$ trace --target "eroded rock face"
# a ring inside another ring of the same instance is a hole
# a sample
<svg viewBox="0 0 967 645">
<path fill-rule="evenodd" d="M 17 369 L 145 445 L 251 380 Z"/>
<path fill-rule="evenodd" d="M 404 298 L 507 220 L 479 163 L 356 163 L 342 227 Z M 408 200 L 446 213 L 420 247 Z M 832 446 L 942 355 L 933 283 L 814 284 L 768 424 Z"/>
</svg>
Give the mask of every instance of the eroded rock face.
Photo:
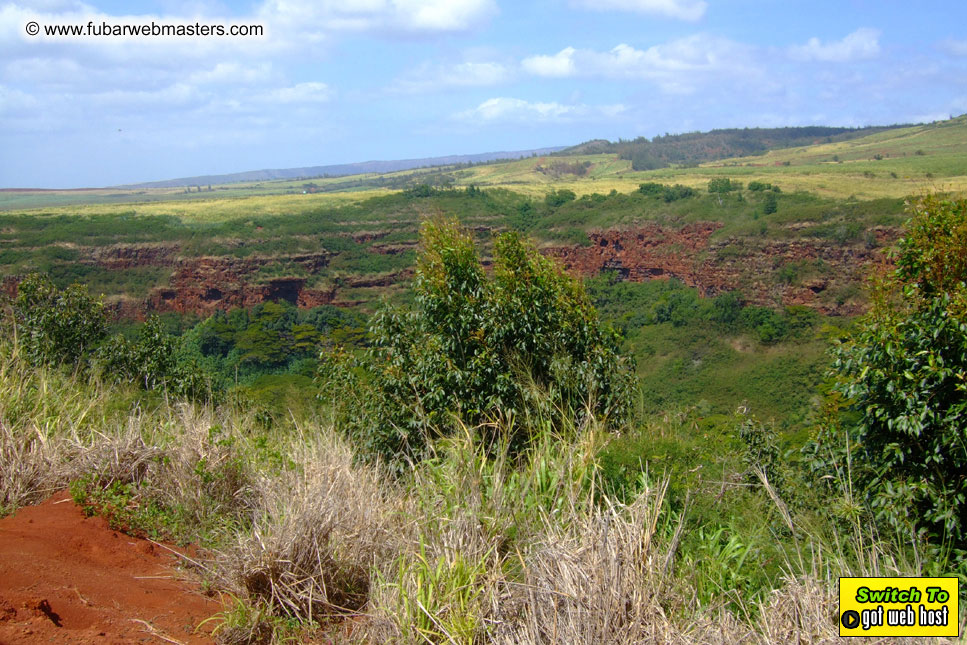
<svg viewBox="0 0 967 645">
<path fill-rule="evenodd" d="M 855 293 L 874 265 L 888 262 L 880 247 L 887 246 L 898 236 L 895 228 L 876 228 L 868 238 L 877 249 L 864 244 L 839 244 L 820 239 L 769 240 L 750 237 L 711 240 L 722 223 L 701 222 L 675 227 L 650 224 L 633 228 L 588 233 L 588 246 L 573 245 L 544 248 L 542 252 L 561 261 L 567 270 L 585 277 L 612 270 L 624 280 L 637 281 L 675 278 L 709 296 L 737 289 L 748 302 L 769 306 L 804 304 L 826 314 L 857 314 L 864 309 Z M 119 272 L 141 266 L 170 267 L 172 272 L 167 285 L 152 289 L 144 300 L 125 297 L 109 300 L 107 309 L 118 318 L 143 319 L 152 312 L 192 313 L 204 316 L 219 310 L 253 306 L 269 300 L 284 300 L 304 309 L 332 303 L 348 306 L 362 301 L 340 299 L 339 289 L 392 287 L 413 278 L 412 268 L 390 274 L 349 276 L 325 290 L 306 287 L 311 278 L 327 267 L 333 254 L 327 251 L 270 257 L 183 257 L 178 244 L 160 243 L 92 248 L 84 262 Z M 416 243 L 373 244 L 373 252 L 385 254 L 402 253 L 416 247 Z M 268 265 L 295 266 L 297 275 L 266 277 Z M 0 291 L 14 297 L 20 276 L 6 276 L 0 284 Z M 361 237 L 375 240 L 381 236 L 368 232 Z"/>
<path fill-rule="evenodd" d="M 177 262 L 178 245 L 168 244 L 145 244 L 143 245 L 115 245 L 93 249 L 90 262 L 109 269 L 120 270 L 143 266 L 174 266 Z"/>
<path fill-rule="evenodd" d="M 751 303 L 770 306 L 804 304 L 827 314 L 851 315 L 862 311 L 862 304 L 832 293 L 851 285 L 862 284 L 872 265 L 887 262 L 880 248 L 868 248 L 865 244 L 839 245 L 823 240 L 760 240 L 748 238 L 711 241 L 711 236 L 723 224 L 704 222 L 677 228 L 652 225 L 631 229 L 589 233 L 590 246 L 566 246 L 546 248 L 543 253 L 562 261 L 566 269 L 579 275 L 588 276 L 611 270 L 623 279 L 638 282 L 647 280 L 675 278 L 710 297 L 722 292 L 737 290 Z M 797 267 L 807 273 L 802 278 L 791 274 L 787 282 L 777 279 L 778 272 L 785 267 Z M 882 230 L 876 234 L 877 242 L 886 242 L 895 238 L 895 232 Z"/>
<path fill-rule="evenodd" d="M 239 307 L 250 307 L 266 301 L 285 301 L 297 306 L 307 308 L 332 303 L 336 290 L 319 290 L 306 288 L 307 277 L 280 277 L 257 281 L 257 272 L 266 265 L 281 260 L 300 265 L 307 273 L 314 274 L 329 264 L 329 252 L 277 258 L 250 258 L 210 257 L 178 260 L 168 287 L 153 289 L 146 301 L 146 310 L 157 312 L 172 311 L 183 313 L 209 314 L 219 309 L 224 310 Z"/>
</svg>

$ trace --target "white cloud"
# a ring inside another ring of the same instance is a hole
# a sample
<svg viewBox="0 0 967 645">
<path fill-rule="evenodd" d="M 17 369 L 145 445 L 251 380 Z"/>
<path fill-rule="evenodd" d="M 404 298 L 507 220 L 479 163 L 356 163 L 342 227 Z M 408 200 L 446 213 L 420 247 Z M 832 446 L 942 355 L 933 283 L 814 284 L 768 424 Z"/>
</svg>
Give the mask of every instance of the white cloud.
<svg viewBox="0 0 967 645">
<path fill-rule="evenodd" d="M 264 93 L 261 98 L 268 102 L 277 104 L 318 103 L 327 102 L 331 96 L 330 88 L 324 83 L 316 82 L 306 82 L 287 87 L 277 88 Z"/>
<path fill-rule="evenodd" d="M 270 82 L 272 75 L 272 68 L 270 64 L 264 63 L 253 66 L 248 66 L 235 62 L 218 62 L 208 69 L 204 69 L 191 73 L 187 79 L 189 83 L 201 85 L 250 84 L 264 82 Z"/>
<path fill-rule="evenodd" d="M 809 61 L 834 62 L 848 62 L 858 60 L 875 58 L 881 52 L 879 43 L 880 31 L 872 28 L 860 28 L 840 40 L 824 43 L 817 38 L 812 38 L 804 45 L 797 45 L 789 48 L 789 54 L 794 60 Z"/>
<path fill-rule="evenodd" d="M 566 122 L 580 119 L 614 117 L 625 111 L 625 106 L 619 104 L 602 106 L 568 105 L 555 102 L 531 102 L 520 99 L 504 97 L 497 97 L 486 100 L 475 108 L 458 113 L 455 117 L 461 121 L 495 123 L 533 123 Z"/>
<path fill-rule="evenodd" d="M 707 3 L 703 0 L 573 0 L 573 4 L 584 8 L 602 11 L 615 10 L 662 15 L 673 18 L 691 21 L 699 20 L 706 13 Z"/>
<path fill-rule="evenodd" d="M 751 48 L 725 39 L 701 35 L 696 35 L 640 50 L 626 44 L 620 44 L 608 51 L 581 50 L 568 47 L 553 55 L 541 55 L 524 59 L 521 64 L 524 71 L 534 75 L 546 77 L 584 77 L 653 80 L 666 92 L 692 92 L 700 82 L 725 76 L 757 75 L 757 68 Z"/>
<path fill-rule="evenodd" d="M 963 40 L 947 39 L 938 44 L 941 50 L 950 55 L 958 57 L 967 57 L 967 40 Z"/>
<path fill-rule="evenodd" d="M 574 56 L 577 50 L 572 47 L 568 47 L 553 55 L 539 55 L 524 59 L 521 64 L 524 71 L 534 75 L 548 77 L 567 77 L 574 76 L 577 71 L 574 60 Z"/>
<path fill-rule="evenodd" d="M 308 33 L 311 40 L 318 40 L 333 32 L 379 32 L 425 34 L 459 32 L 477 28 L 497 12 L 496 0 L 266 0 L 256 14 L 271 25 L 288 33 Z"/>
<path fill-rule="evenodd" d="M 433 92 L 451 88 L 482 87 L 497 85 L 511 80 L 513 74 L 503 63 L 489 61 L 477 62 L 469 61 L 450 65 L 440 65 L 424 64 L 406 73 L 394 81 L 388 90 L 392 93 L 411 94 Z"/>
</svg>

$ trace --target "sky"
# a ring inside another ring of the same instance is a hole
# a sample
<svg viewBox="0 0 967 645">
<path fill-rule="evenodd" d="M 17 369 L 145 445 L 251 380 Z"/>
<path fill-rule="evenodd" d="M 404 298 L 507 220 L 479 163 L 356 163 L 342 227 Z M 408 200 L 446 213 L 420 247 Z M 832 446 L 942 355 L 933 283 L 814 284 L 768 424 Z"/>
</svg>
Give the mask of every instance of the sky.
<svg viewBox="0 0 967 645">
<path fill-rule="evenodd" d="M 94 187 L 206 174 L 570 145 L 598 137 L 613 140 L 728 127 L 807 125 L 862 126 L 936 121 L 967 112 L 967 4 L 961 0 L 607 0 L 169 0 L 140 1 L 102 0 L 0 0 L 0 187 Z M 114 29 L 155 25 L 170 28 L 258 27 L 262 36 L 112 35 Z M 70 25 L 109 33 L 58 37 L 45 30 Z"/>
</svg>

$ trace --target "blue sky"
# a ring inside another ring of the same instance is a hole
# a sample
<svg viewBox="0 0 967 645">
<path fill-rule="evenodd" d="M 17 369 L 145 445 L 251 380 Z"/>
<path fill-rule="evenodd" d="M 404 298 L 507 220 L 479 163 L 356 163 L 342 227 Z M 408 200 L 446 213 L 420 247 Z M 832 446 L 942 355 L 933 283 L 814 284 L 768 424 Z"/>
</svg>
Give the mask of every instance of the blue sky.
<svg viewBox="0 0 967 645">
<path fill-rule="evenodd" d="M 210 173 L 520 149 L 717 128 L 819 124 L 853 126 L 938 120 L 967 112 L 967 5 L 961 1 L 908 3 L 891 0 L 537 0 L 529 3 L 504 0 L 184 0 L 142 2 L 55 0 L 0 2 L 0 186 L 72 187 L 99 186 Z M 62 37 L 26 35 L 29 21 L 41 24 L 261 24 L 264 37 Z"/>
</svg>

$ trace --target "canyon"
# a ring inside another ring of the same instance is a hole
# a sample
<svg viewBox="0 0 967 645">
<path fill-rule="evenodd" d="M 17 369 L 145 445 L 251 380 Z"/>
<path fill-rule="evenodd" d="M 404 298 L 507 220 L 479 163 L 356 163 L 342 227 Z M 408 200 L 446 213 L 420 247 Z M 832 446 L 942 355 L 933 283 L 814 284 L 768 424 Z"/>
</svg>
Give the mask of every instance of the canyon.
<svg viewBox="0 0 967 645">
<path fill-rule="evenodd" d="M 883 249 L 897 238 L 897 228 L 875 227 L 863 242 L 837 243 L 825 239 L 791 236 L 787 239 L 742 237 L 714 238 L 722 223 L 698 222 L 682 226 L 642 225 L 629 228 L 592 231 L 587 234 L 587 244 L 554 245 L 542 247 L 541 252 L 557 260 L 573 275 L 586 277 L 612 271 L 616 279 L 638 282 L 659 279 L 676 279 L 710 297 L 726 291 L 738 291 L 748 303 L 772 307 L 803 305 L 830 315 L 856 315 L 865 309 L 857 287 L 863 284 L 872 267 L 889 263 Z M 176 243 L 147 243 L 93 247 L 83 251 L 79 262 L 116 272 L 149 266 L 171 268 L 167 283 L 155 285 L 144 298 L 122 296 L 109 299 L 108 308 L 115 317 L 139 320 L 153 313 L 173 312 L 206 316 L 218 310 L 253 306 L 262 302 L 283 300 L 305 309 L 326 304 L 353 306 L 365 301 L 344 297 L 346 289 L 389 287 L 402 284 L 412 276 L 412 268 L 388 273 L 341 276 L 337 279 L 323 279 L 336 253 L 325 250 L 301 254 L 245 257 L 225 256 L 189 257 Z M 375 244 L 369 250 L 376 254 L 396 254 L 412 248 L 415 243 Z M 9 295 L 16 293 L 17 276 L 6 276 L 0 288 Z M 266 268 L 280 263 L 299 275 L 271 275 Z"/>
</svg>

